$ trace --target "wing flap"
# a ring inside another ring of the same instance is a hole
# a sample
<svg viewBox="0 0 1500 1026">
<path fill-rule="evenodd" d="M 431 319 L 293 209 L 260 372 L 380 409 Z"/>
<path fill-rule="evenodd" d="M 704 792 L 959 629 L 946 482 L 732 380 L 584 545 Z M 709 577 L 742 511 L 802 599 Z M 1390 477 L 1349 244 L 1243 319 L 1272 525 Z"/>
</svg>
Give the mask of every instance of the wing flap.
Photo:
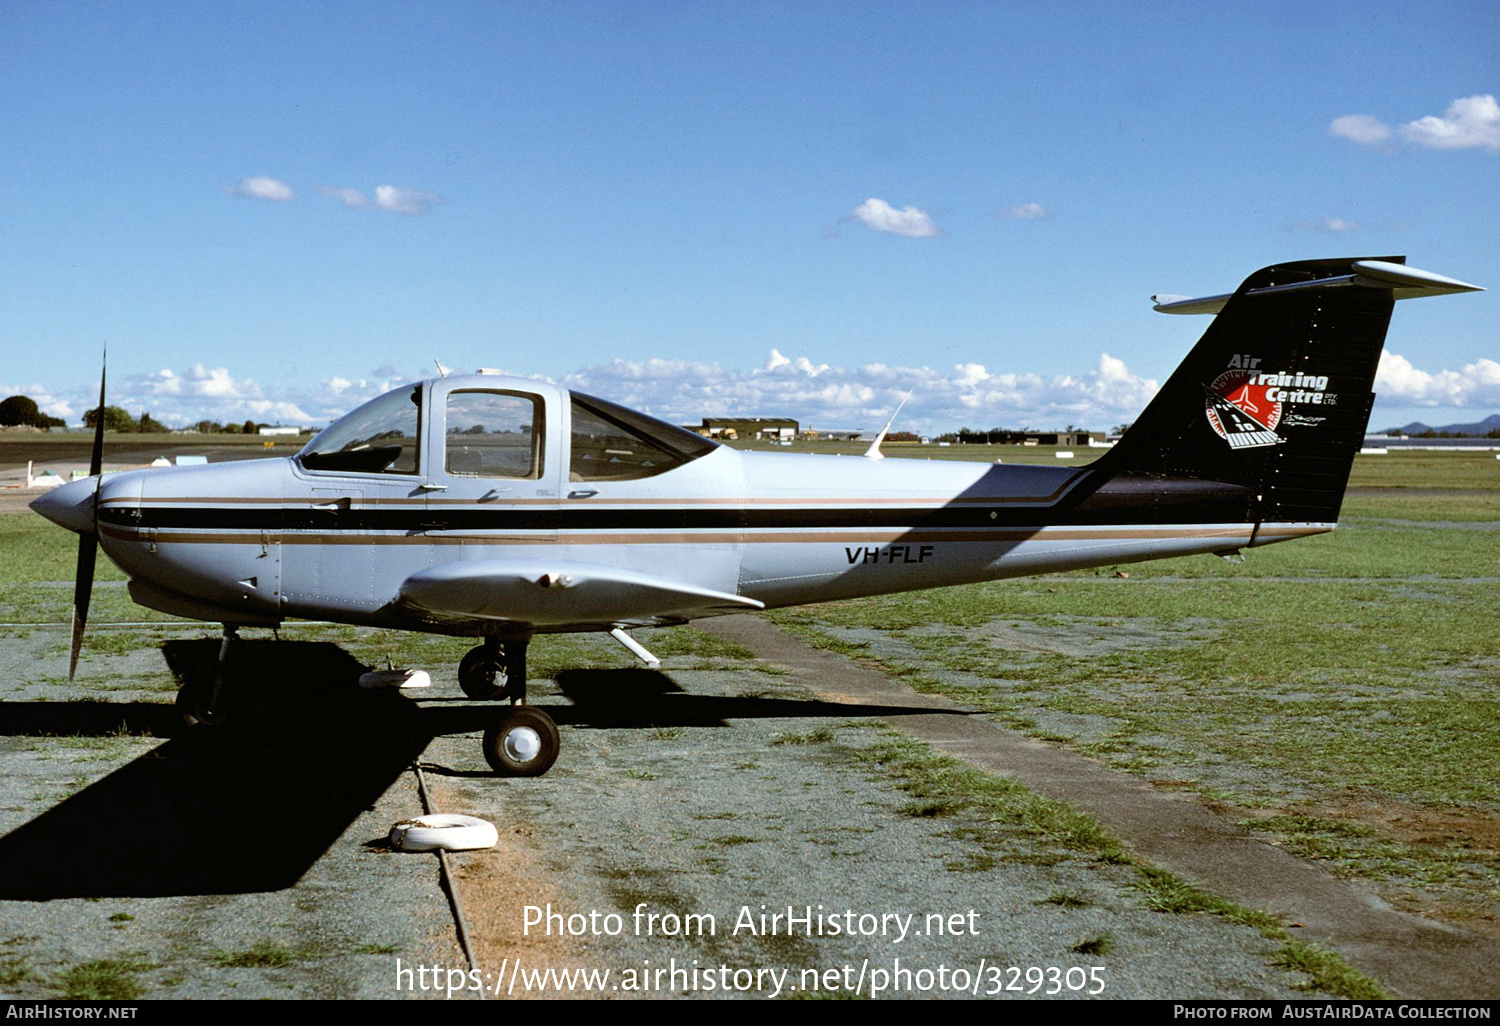
<svg viewBox="0 0 1500 1026">
<path fill-rule="evenodd" d="M 449 563 L 423 570 L 406 579 L 399 590 L 402 603 L 439 616 L 501 621 L 540 627 L 574 624 L 631 622 L 660 617 L 688 617 L 764 609 L 764 602 L 630 569 L 573 561 L 484 560 Z"/>
</svg>

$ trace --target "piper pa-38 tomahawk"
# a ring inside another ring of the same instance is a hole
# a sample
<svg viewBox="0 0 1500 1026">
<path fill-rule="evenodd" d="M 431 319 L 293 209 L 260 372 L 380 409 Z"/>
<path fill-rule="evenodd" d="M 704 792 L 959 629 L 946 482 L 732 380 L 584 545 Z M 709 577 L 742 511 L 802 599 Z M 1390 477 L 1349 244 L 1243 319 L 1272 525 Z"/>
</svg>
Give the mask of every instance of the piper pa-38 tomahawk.
<svg viewBox="0 0 1500 1026">
<path fill-rule="evenodd" d="M 1216 314 L 1214 322 L 1120 442 L 1090 466 L 1059 467 L 881 459 L 877 441 L 865 458 L 738 451 L 611 402 L 537 381 L 484 374 L 440 377 L 385 393 L 334 422 L 294 457 L 100 475 L 102 433 L 95 432 L 91 477 L 56 489 L 31 504 L 38 513 L 81 535 L 72 652 L 76 666 L 97 545 L 128 575 L 133 600 L 157 611 L 225 625 L 216 684 L 178 696 L 188 721 L 218 721 L 223 667 L 237 629 L 301 618 L 480 638 L 458 667 L 459 683 L 470 697 L 511 700 L 483 737 L 486 760 L 501 774 L 543 774 L 558 755 L 558 728 L 543 711 L 525 704 L 527 642 L 545 632 L 609 632 L 649 662 L 649 653 L 625 631 L 723 614 L 1198 553 L 1220 554 L 1331 531 L 1371 412 L 1373 380 L 1394 300 L 1478 289 L 1386 258 L 1286 262 L 1254 273 L 1232 294 L 1199 299 L 1154 296 L 1162 312 Z"/>
</svg>

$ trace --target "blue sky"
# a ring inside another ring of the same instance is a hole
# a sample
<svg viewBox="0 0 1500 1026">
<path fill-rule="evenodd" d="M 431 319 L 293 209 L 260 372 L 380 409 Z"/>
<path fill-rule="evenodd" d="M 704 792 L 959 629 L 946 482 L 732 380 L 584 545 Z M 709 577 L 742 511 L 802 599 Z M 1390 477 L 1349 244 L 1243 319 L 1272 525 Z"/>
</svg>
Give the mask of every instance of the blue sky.
<svg viewBox="0 0 1500 1026">
<path fill-rule="evenodd" d="M 908 427 L 1110 425 L 1131 419 L 1208 323 L 1151 312 L 1148 295 L 1227 292 L 1259 265 L 1313 256 L 1407 254 L 1416 267 L 1500 287 L 1500 7 L 1490 3 L 1163 5 L 612 3 L 203 4 L 19 3 L 0 6 L 0 386 L 74 418 L 91 402 L 101 345 L 109 345 L 113 401 L 173 424 L 205 417 L 319 423 L 439 360 L 453 368 L 494 367 L 578 385 L 679 420 L 721 413 L 790 415 L 828 427 L 877 427 L 909 387 Z M 1374 424 L 1477 419 L 1500 408 L 1500 300 L 1488 293 L 1399 304 Z"/>
</svg>

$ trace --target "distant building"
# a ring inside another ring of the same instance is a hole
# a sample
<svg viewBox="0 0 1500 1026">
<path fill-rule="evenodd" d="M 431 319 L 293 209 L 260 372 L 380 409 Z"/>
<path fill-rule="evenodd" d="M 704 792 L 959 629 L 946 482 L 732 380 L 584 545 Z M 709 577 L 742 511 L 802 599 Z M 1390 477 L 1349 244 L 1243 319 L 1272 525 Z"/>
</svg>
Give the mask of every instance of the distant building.
<svg viewBox="0 0 1500 1026">
<path fill-rule="evenodd" d="M 259 436 L 296 436 L 302 434 L 302 429 L 295 427 L 278 427 L 265 426 L 258 429 Z"/>
<path fill-rule="evenodd" d="M 726 439 L 763 439 L 779 441 L 788 441 L 796 439 L 799 433 L 799 421 L 782 418 L 704 418 L 701 425 L 687 428 L 707 437 Z"/>
<path fill-rule="evenodd" d="M 962 444 L 994 444 L 1036 446 L 1087 446 L 1105 442 L 1105 433 L 1098 431 L 1075 430 L 1069 431 L 1042 431 L 994 429 L 987 431 L 960 431 L 956 439 Z"/>
</svg>

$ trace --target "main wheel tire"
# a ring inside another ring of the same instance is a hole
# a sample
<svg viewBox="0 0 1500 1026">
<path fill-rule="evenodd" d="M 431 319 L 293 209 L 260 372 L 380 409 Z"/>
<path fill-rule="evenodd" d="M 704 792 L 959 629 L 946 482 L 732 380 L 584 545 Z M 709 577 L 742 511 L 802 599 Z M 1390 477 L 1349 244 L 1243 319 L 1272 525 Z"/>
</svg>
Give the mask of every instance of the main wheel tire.
<svg viewBox="0 0 1500 1026">
<path fill-rule="evenodd" d="M 497 700 L 506 696 L 508 679 L 505 671 L 503 654 L 497 652 L 492 656 L 483 644 L 473 648 L 462 658 L 458 670 L 458 677 L 461 688 L 468 697 L 475 700 Z"/>
<path fill-rule="evenodd" d="M 516 706 L 504 713 L 484 734 L 483 749 L 486 760 L 498 774 L 508 776 L 541 776 L 554 764 L 560 749 L 560 737 L 555 722 L 544 712 L 532 706 Z"/>
</svg>

